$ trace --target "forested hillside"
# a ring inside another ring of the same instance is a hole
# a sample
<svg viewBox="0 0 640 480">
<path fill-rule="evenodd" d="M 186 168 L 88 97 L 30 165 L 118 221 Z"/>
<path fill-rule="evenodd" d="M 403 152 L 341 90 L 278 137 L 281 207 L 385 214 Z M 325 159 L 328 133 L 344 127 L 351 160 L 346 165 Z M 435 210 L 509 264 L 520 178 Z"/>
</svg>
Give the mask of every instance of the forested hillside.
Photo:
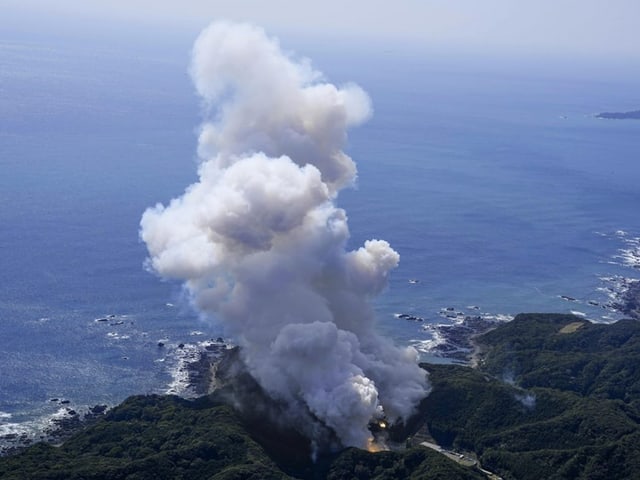
<svg viewBox="0 0 640 480">
<path fill-rule="evenodd" d="M 400 451 L 371 453 L 353 448 L 313 457 L 311 443 L 294 430 L 278 426 L 259 412 L 238 412 L 224 402 L 228 395 L 214 395 L 190 401 L 171 396 L 133 396 L 58 447 L 41 443 L 15 455 L 0 459 L 0 479 L 286 479 L 461 479 L 486 478 L 479 470 L 463 467 L 439 453 L 420 446 L 414 432 L 426 433 L 442 446 L 476 455 L 484 467 L 507 479 L 589 479 L 640 478 L 640 322 L 628 320 L 602 326 L 571 315 L 526 314 L 475 339 L 480 347 L 477 369 L 456 365 L 422 365 L 429 371 L 433 390 L 407 427 L 391 429 L 393 439 L 413 447 Z M 243 393 L 257 395 L 252 389 Z"/>
</svg>

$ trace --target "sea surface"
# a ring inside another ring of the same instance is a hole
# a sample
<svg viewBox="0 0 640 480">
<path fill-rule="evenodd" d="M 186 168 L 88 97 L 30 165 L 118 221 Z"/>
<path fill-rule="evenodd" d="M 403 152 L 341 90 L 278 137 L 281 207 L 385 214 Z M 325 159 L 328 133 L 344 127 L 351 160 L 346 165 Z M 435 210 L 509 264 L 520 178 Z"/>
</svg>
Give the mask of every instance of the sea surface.
<svg viewBox="0 0 640 480">
<path fill-rule="evenodd" d="M 640 195 L 640 121 L 597 120 L 594 113 L 639 109 L 638 77 L 621 69 L 608 72 L 593 65 L 561 69 L 537 63 L 470 60 L 418 52 L 311 49 L 306 52 L 331 81 L 355 81 L 371 94 L 376 114 L 367 124 L 351 132 L 347 151 L 359 165 L 358 186 L 342 193 L 338 201 L 349 213 L 352 249 L 372 238 L 387 239 L 402 257 L 386 292 L 375 301 L 379 329 L 400 344 L 416 346 L 428 361 L 434 341 L 433 324 L 458 322 L 466 314 L 507 319 L 520 312 L 575 312 L 595 321 L 613 321 L 621 316 L 605 305 L 624 279 L 639 277 Z M 180 367 L 197 343 L 226 335 L 220 324 L 200 318 L 186 303 L 180 285 L 159 279 L 144 269 L 145 249 L 138 239 L 138 222 L 145 208 L 177 196 L 196 178 L 196 133 L 201 110 L 188 76 L 188 45 L 175 49 L 39 40 L 0 37 L 0 434 L 34 432 L 68 408 L 82 409 L 100 403 L 112 405 L 135 393 L 181 391 Z M 397 318 L 403 312 L 421 320 Z"/>
</svg>

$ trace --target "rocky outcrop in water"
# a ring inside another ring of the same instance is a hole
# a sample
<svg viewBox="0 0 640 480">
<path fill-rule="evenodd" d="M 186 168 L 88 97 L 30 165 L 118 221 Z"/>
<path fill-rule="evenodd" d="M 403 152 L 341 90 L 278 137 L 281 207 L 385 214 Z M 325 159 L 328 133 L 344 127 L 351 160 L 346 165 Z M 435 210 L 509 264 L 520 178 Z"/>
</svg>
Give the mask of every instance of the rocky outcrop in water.
<svg viewBox="0 0 640 480">
<path fill-rule="evenodd" d="M 6 433 L 0 436 L 0 457 L 2 456 L 15 454 L 37 442 L 43 442 L 53 444 L 60 444 L 82 429 L 94 423 L 100 418 L 102 418 L 108 409 L 107 405 L 95 405 L 86 411 L 80 412 L 69 407 L 66 408 L 50 420 L 49 425 L 38 434 L 26 431 Z"/>
<path fill-rule="evenodd" d="M 640 280 L 633 280 L 628 283 L 625 291 L 620 295 L 620 299 L 614 306 L 617 310 L 633 319 L 640 320 Z"/>
<path fill-rule="evenodd" d="M 473 338 L 478 335 L 486 332 L 495 327 L 502 322 L 493 317 L 490 318 L 478 315 L 476 316 L 466 316 L 461 322 L 449 325 L 436 325 L 432 327 L 433 329 L 441 339 L 441 342 L 436 345 L 432 348 L 432 353 L 442 358 L 446 358 L 455 362 L 466 363 L 472 362 L 475 349 Z"/>
</svg>

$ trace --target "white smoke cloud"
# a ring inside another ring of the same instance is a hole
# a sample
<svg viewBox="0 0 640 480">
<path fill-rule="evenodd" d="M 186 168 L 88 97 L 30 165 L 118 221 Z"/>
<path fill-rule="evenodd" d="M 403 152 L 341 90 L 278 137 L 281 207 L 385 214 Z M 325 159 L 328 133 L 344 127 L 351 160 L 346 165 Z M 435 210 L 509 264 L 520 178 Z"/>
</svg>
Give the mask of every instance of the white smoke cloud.
<svg viewBox="0 0 640 480">
<path fill-rule="evenodd" d="M 339 88 L 327 82 L 306 60 L 296 60 L 282 52 L 277 42 L 258 28 L 246 24 L 214 23 L 202 32 L 194 46 L 191 73 L 198 92 L 204 100 L 207 118 L 199 136 L 199 180 L 166 207 L 159 204 L 143 213 L 140 235 L 149 250 L 149 266 L 161 276 L 183 280 L 198 310 L 221 318 L 238 339 L 245 363 L 261 386 L 273 397 L 307 409 L 336 432 L 343 445 L 365 447 L 371 437 L 366 424 L 383 415 L 393 421 L 407 418 L 429 389 L 425 372 L 417 366 L 417 353 L 411 348 L 397 348 L 374 331 L 374 315 L 369 300 L 386 286 L 388 273 L 398 265 L 399 255 L 383 240 L 372 240 L 356 251 L 345 251 L 349 234 L 345 212 L 332 203 L 340 189 L 353 183 L 357 172 L 353 160 L 342 151 L 348 127 L 365 121 L 372 113 L 368 95 L 355 84 Z"/>
<path fill-rule="evenodd" d="M 535 394 L 530 393 L 527 393 L 523 394 L 515 394 L 514 396 L 516 400 L 522 404 L 525 408 L 530 409 L 534 409 L 536 405 L 536 398 Z"/>
</svg>

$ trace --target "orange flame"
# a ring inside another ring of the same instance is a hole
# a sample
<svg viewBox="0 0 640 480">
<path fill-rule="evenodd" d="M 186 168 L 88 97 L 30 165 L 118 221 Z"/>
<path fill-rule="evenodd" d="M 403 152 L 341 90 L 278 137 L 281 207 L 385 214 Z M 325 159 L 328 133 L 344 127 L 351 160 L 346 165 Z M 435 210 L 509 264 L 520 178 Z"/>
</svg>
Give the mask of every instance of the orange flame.
<svg viewBox="0 0 640 480">
<path fill-rule="evenodd" d="M 369 452 L 374 453 L 388 450 L 388 448 L 383 443 L 379 443 L 373 438 L 369 438 L 367 444 L 367 448 L 365 449 Z"/>
</svg>

